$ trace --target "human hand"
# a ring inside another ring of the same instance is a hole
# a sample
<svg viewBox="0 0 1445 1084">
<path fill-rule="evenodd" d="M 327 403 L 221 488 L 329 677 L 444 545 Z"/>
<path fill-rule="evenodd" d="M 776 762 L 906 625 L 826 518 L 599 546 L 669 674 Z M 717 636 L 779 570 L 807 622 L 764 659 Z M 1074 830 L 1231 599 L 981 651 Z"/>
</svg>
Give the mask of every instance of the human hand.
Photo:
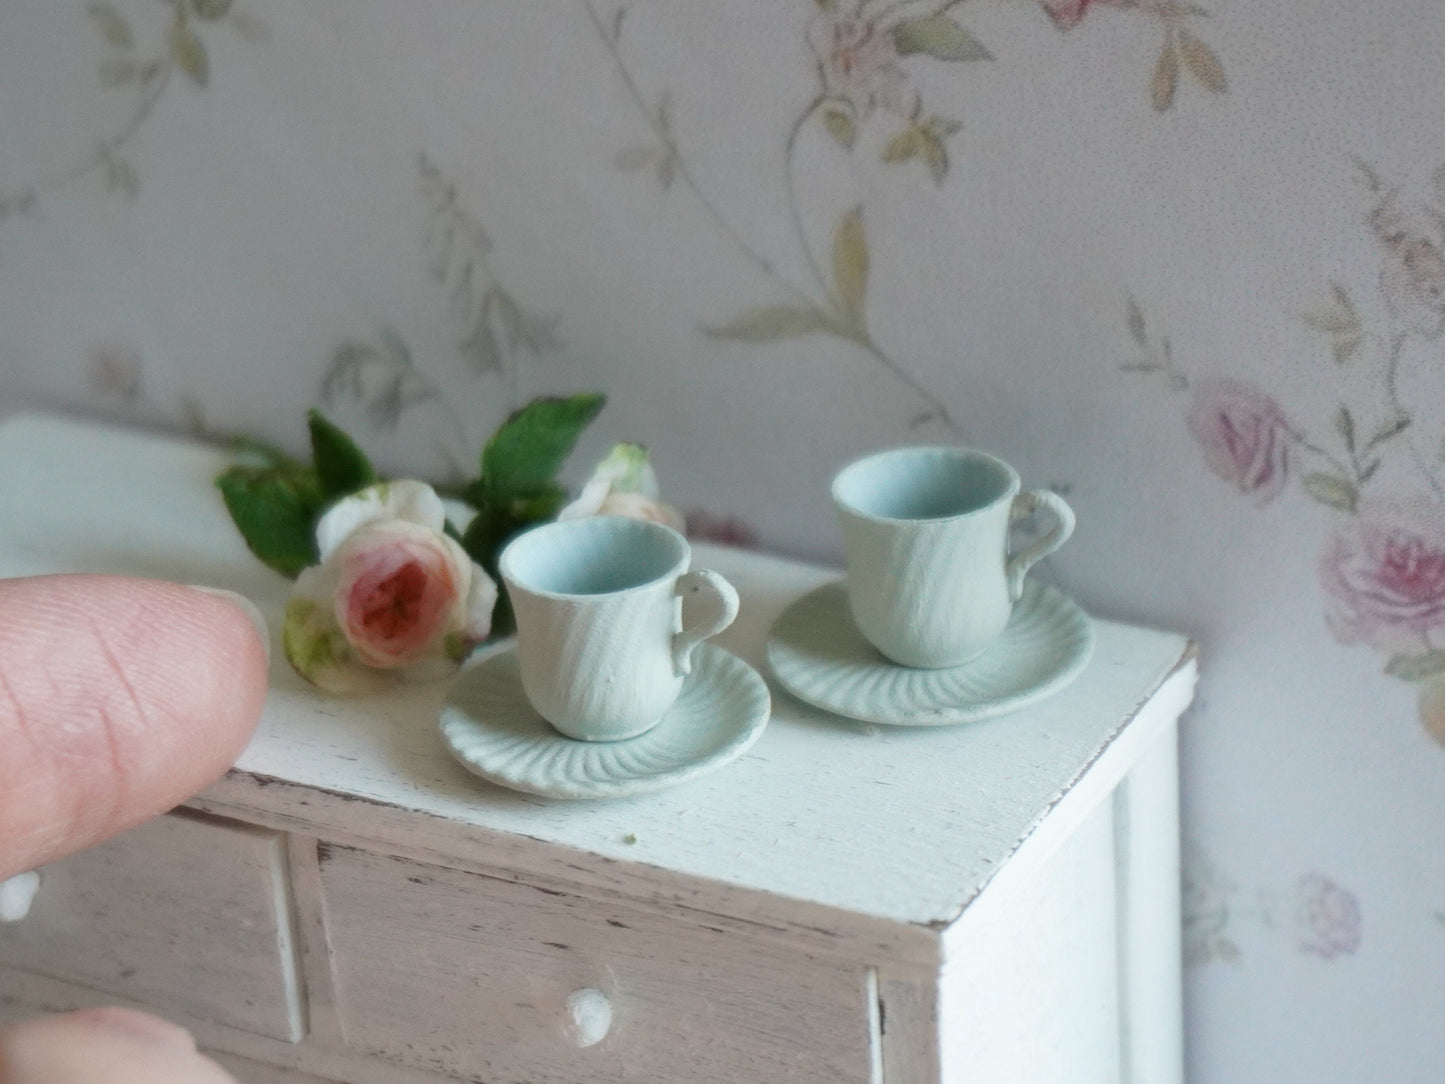
<svg viewBox="0 0 1445 1084">
<path fill-rule="evenodd" d="M 266 692 L 267 648 L 249 613 L 228 598 L 171 584 L 104 576 L 66 575 L 0 581 L 0 880 L 84 849 L 179 804 L 226 771 L 242 751 L 258 720 Z M 30 1020 L 0 1031 L 0 1084 L 220 1084 L 232 1078 L 198 1052 L 189 1033 L 174 1025 L 132 1010 L 104 1008 Z"/>
</svg>

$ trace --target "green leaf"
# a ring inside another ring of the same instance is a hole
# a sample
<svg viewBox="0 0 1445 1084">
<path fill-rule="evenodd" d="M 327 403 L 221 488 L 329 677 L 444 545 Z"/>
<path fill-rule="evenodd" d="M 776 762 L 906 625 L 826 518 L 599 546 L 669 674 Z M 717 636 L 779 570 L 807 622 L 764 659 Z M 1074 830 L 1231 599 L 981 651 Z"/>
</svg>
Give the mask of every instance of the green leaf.
<svg viewBox="0 0 1445 1084">
<path fill-rule="evenodd" d="M 881 158 L 885 163 L 897 163 L 906 161 L 919 155 L 921 151 L 921 132 L 917 127 L 911 126 L 889 140 L 882 151 Z"/>
<path fill-rule="evenodd" d="M 953 20 L 941 14 L 933 14 L 919 18 L 903 20 L 893 26 L 891 32 L 895 48 L 902 57 L 922 52 L 943 61 L 958 62 L 993 60 L 992 55 L 974 36 Z"/>
<path fill-rule="evenodd" d="M 1348 408 L 1342 404 L 1338 409 L 1335 419 L 1335 425 L 1343 440 L 1348 451 L 1353 453 L 1356 447 L 1355 428 L 1353 417 Z"/>
<path fill-rule="evenodd" d="M 852 150 L 856 139 L 856 123 L 850 111 L 836 104 L 831 104 L 823 108 L 822 117 L 825 129 L 841 145 L 846 149 Z"/>
<path fill-rule="evenodd" d="M 133 46 L 134 39 L 129 23 L 115 7 L 108 3 L 92 3 L 87 12 L 108 45 L 118 48 L 129 48 Z"/>
<path fill-rule="evenodd" d="M 191 78 L 196 85 L 203 87 L 207 84 L 209 76 L 209 61 L 204 45 L 199 37 L 189 25 L 180 20 L 171 25 L 168 37 L 169 51 L 172 61 Z"/>
<path fill-rule="evenodd" d="M 379 481 L 378 475 L 367 457 L 347 434 L 329 421 L 317 410 L 313 409 L 307 415 L 316 474 L 326 499 L 331 500 L 354 493 Z"/>
<path fill-rule="evenodd" d="M 1134 297 L 1130 296 L 1127 300 L 1127 309 L 1126 324 L 1131 336 L 1140 347 L 1148 347 L 1145 317 L 1141 308 Z"/>
<path fill-rule="evenodd" d="M 1445 652 L 1437 651 L 1423 656 L 1396 656 L 1390 659 L 1385 668 L 1385 672 L 1389 675 L 1409 682 L 1421 682 L 1445 672 Z"/>
<path fill-rule="evenodd" d="M 869 263 L 869 256 L 863 223 L 862 210 L 861 205 L 848 212 L 840 223 L 834 239 L 833 266 L 836 288 L 845 312 L 854 326 L 860 329 L 864 326 L 864 309 Z"/>
<path fill-rule="evenodd" d="M 735 340 L 745 342 L 765 342 L 817 333 L 840 333 L 834 321 L 827 313 L 815 308 L 774 305 L 749 310 L 723 326 L 704 329 L 706 334 L 714 338 Z"/>
<path fill-rule="evenodd" d="M 1212 93 L 1221 94 L 1227 91 L 1227 82 L 1222 65 L 1217 56 L 1207 44 L 1187 31 L 1181 29 L 1179 39 L 1179 51 L 1186 69 L 1193 78 Z"/>
<path fill-rule="evenodd" d="M 121 192 L 128 198 L 134 199 L 139 191 L 139 179 L 133 167 L 123 159 L 112 157 L 107 160 L 105 169 L 107 190 Z"/>
<path fill-rule="evenodd" d="M 502 371 L 506 365 L 500 343 L 487 317 L 491 308 L 490 303 L 484 303 L 483 315 L 474 325 L 465 339 L 458 344 L 458 350 L 472 365 L 478 374 Z"/>
<path fill-rule="evenodd" d="M 1411 425 L 1412 421 L 1410 417 L 1402 415 L 1387 424 L 1371 437 L 1365 447 L 1366 452 L 1372 450 L 1380 444 L 1397 436 L 1406 430 Z"/>
<path fill-rule="evenodd" d="M 460 541 L 464 549 L 497 583 L 500 595 L 492 615 L 491 634 L 493 638 L 509 634 L 514 629 L 514 617 L 509 597 L 498 566 L 501 551 L 515 535 L 535 523 L 554 518 L 566 500 L 566 493 L 558 486 L 550 482 L 539 491 L 528 497 L 500 500 L 479 480 L 468 487 L 467 498 L 479 509 Z"/>
<path fill-rule="evenodd" d="M 315 471 L 305 467 L 264 468 L 235 466 L 222 473 L 216 481 L 231 516 L 251 552 L 267 566 L 289 578 L 294 578 L 303 569 L 319 561 L 315 540 L 315 524 L 325 503 L 325 497 Z"/>
<path fill-rule="evenodd" d="M 580 394 L 565 398 L 538 398 L 514 413 L 489 440 L 481 455 L 481 480 L 483 488 L 493 501 L 527 497 L 547 492 L 555 475 L 573 449 L 581 434 L 603 408 L 607 399 L 601 394 Z"/>
<path fill-rule="evenodd" d="M 936 185 L 941 185 L 946 177 L 948 169 L 948 160 L 946 148 L 941 138 L 929 126 L 920 130 L 920 144 L 923 156 L 929 167 L 931 177 Z"/>
<path fill-rule="evenodd" d="M 1172 105 L 1177 87 L 1179 64 L 1179 58 L 1173 40 L 1168 40 L 1165 44 L 1157 62 L 1151 81 L 1151 98 L 1155 109 L 1160 112 L 1167 111 Z"/>
<path fill-rule="evenodd" d="M 191 5 L 197 17 L 206 21 L 212 21 L 220 19 L 227 15 L 232 5 L 232 0 L 191 0 Z"/>
<path fill-rule="evenodd" d="M 1312 473 L 1303 478 L 1302 483 L 1307 493 L 1316 500 L 1324 504 L 1349 513 L 1355 512 L 1358 498 L 1358 493 L 1354 485 L 1347 480 L 1337 476 L 1320 473 Z"/>
</svg>

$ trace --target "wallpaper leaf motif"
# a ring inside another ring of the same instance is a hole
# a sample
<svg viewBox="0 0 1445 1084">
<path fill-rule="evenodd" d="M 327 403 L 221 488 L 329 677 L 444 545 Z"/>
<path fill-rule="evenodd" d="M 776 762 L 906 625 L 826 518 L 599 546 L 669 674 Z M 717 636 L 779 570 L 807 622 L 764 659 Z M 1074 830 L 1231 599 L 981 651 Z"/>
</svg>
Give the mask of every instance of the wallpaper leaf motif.
<svg viewBox="0 0 1445 1084">
<path fill-rule="evenodd" d="M 1384 674 L 1417 685 L 1418 717 L 1429 736 L 1445 744 L 1445 456 L 1417 434 L 1423 424 L 1439 425 L 1431 402 L 1407 402 L 1400 375 L 1407 355 L 1426 368 L 1438 367 L 1445 324 L 1445 170 L 1437 171 L 1432 195 L 1413 205 L 1363 163 L 1360 172 L 1372 203 L 1363 221 L 1377 243 L 1380 265 L 1374 302 L 1368 313 L 1344 284 L 1330 282 L 1326 298 L 1301 314 L 1302 324 L 1319 335 L 1331 358 L 1325 373 L 1339 382 L 1339 400 L 1313 435 L 1274 397 L 1243 378 L 1193 380 L 1176 370 L 1167 350 L 1152 348 L 1141 307 L 1129 298 L 1124 323 L 1144 357 L 1121 366 L 1129 372 L 1167 374 L 1171 389 L 1191 395 L 1186 421 L 1210 470 L 1261 506 L 1276 500 L 1296 477 L 1302 494 L 1329 510 L 1333 518 L 1316 566 L 1329 631 L 1343 644 L 1362 644 L 1384 656 Z M 1368 380 L 1369 396 L 1358 391 L 1361 376 Z"/>
<path fill-rule="evenodd" d="M 423 246 L 431 275 L 447 292 L 447 313 L 455 328 L 458 351 L 478 375 L 497 374 L 508 387 L 511 404 L 516 407 L 520 352 L 536 357 L 560 348 L 557 317 L 534 312 L 522 306 L 492 267 L 492 239 L 478 218 L 462 205 L 455 185 L 425 154 L 418 158 L 418 192 L 425 206 Z"/>
<path fill-rule="evenodd" d="M 152 116 L 177 71 L 186 75 L 198 90 L 209 84 L 210 56 L 197 23 L 216 24 L 223 21 L 248 42 L 265 41 L 270 34 L 262 21 L 234 7 L 232 0 L 164 0 L 173 10 L 160 42 L 144 50 L 120 6 L 105 1 L 89 4 L 86 13 L 108 51 L 97 64 L 98 82 L 104 89 L 135 94 L 135 106 L 129 117 L 89 151 L 56 170 L 9 191 L 0 191 L 0 222 L 11 215 L 31 210 L 44 193 L 57 190 L 94 173 L 104 177 L 106 190 L 134 200 L 140 192 L 140 175 L 121 153 Z"/>
<path fill-rule="evenodd" d="M 720 322 L 704 322 L 700 330 L 714 338 L 757 345 L 816 333 L 852 343 L 920 398 L 926 408 L 912 419 L 910 429 L 932 422 L 956 438 L 962 433 L 945 400 L 872 335 L 866 309 L 869 257 L 864 208 L 856 205 L 835 218 L 828 259 L 819 258 L 823 243 L 805 227 L 804 203 L 815 191 L 797 178 L 799 141 L 814 126 L 846 153 L 856 153 L 863 126 L 879 123 L 893 127 L 879 153 L 883 163 L 903 167 L 917 161 L 938 187 L 946 183 L 953 165 L 949 142 L 964 129 L 960 123 L 925 109 L 923 97 L 912 81 L 915 63 L 972 64 L 996 60 L 992 51 L 952 13 L 962 0 L 937 3 L 816 0 L 802 33 L 815 61 L 816 93 L 796 114 L 783 141 L 783 183 L 792 225 L 792 243 L 802 260 L 807 275 L 788 277 L 726 217 L 682 155 L 666 93 L 652 106 L 624 54 L 623 31 L 629 9 L 624 4 L 605 20 L 592 0 L 582 0 L 586 13 L 611 56 L 631 100 L 651 130 L 652 142 L 622 148 L 613 159 L 619 171 L 654 174 L 664 191 L 680 180 L 735 249 L 785 296 Z M 1163 26 L 1164 44 L 1152 91 L 1155 108 L 1165 110 L 1174 102 L 1181 66 L 1198 84 L 1217 94 L 1227 90 L 1223 66 L 1211 48 L 1189 28 L 1206 11 L 1170 0 L 1038 0 L 1060 31 L 1078 25 L 1093 3 L 1150 16 Z"/>
</svg>

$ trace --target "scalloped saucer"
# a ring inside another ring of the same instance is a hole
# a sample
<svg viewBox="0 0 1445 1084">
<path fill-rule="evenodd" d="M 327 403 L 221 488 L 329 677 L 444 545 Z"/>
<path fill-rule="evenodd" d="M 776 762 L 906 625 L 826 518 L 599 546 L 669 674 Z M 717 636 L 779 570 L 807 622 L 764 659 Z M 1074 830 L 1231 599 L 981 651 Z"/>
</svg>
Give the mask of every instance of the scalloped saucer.
<svg viewBox="0 0 1445 1084">
<path fill-rule="evenodd" d="M 531 707 L 523 689 L 515 651 L 501 652 L 464 673 L 449 694 L 440 714 L 440 729 L 448 749 L 469 771 L 508 788 L 550 797 L 578 799 L 626 796 L 659 790 L 708 773 L 739 757 L 759 738 L 770 717 L 772 702 L 765 682 L 750 665 L 712 644 L 702 644 L 695 650 L 693 672 L 684 683 L 678 699 L 654 728 L 634 738 L 607 742 L 581 741 L 562 736 Z"/>
<path fill-rule="evenodd" d="M 857 630 L 849 610 L 845 584 L 840 579 L 815 590 L 792 603 L 771 627 L 766 658 L 781 685 L 801 700 L 834 713 L 861 721 L 904 726 L 931 726 L 970 722 L 1013 711 L 1056 692 L 1076 677 L 1092 655 L 1095 634 L 1090 619 L 1076 603 L 1053 588 L 1029 580 L 1001 637 L 980 657 L 960 666 L 935 670 L 904 667 L 886 660 Z"/>
</svg>

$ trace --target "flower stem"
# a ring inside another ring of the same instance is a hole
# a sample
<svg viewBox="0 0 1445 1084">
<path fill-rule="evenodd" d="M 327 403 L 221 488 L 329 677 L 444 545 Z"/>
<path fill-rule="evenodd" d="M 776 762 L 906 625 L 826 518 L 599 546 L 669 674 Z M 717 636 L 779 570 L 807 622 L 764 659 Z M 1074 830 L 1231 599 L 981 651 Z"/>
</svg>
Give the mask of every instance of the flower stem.
<svg viewBox="0 0 1445 1084">
<path fill-rule="evenodd" d="M 591 0 L 582 0 L 582 7 L 608 51 L 631 99 L 671 158 L 678 176 L 715 224 L 743 256 L 798 303 L 815 310 L 821 308 L 814 297 L 781 274 L 770 260 L 761 255 L 739 232 L 704 191 L 670 133 L 654 115 L 621 54 L 616 38 L 610 33 Z M 785 185 L 792 224 L 810 273 L 826 299 L 822 309 L 831 316 L 843 310 L 823 268 L 809 244 L 793 182 L 794 149 L 804 126 L 826 98 L 820 94 L 800 113 L 791 126 L 785 146 Z M 914 427 L 936 419 L 955 437 L 961 432 L 944 402 L 874 342 L 865 329 L 852 334 L 833 333 L 859 346 L 924 401 L 929 411 L 914 421 Z"/>
<path fill-rule="evenodd" d="M 803 223 L 798 199 L 794 165 L 796 145 L 804 126 L 816 112 L 826 99 L 820 94 L 802 112 L 792 124 L 784 147 L 785 171 L 785 185 L 791 221 L 802 253 L 811 275 L 827 299 L 827 306 L 838 312 L 842 308 L 814 252 Z"/>
<path fill-rule="evenodd" d="M 1398 416 L 1411 417 L 1411 412 L 1405 409 L 1400 397 L 1398 387 L 1398 371 L 1408 334 L 1401 333 L 1392 339 L 1385 375 L 1385 388 L 1391 406 Z M 1406 431 L 1403 435 L 1405 444 L 1417 468 L 1424 477 L 1438 499 L 1445 501 L 1445 489 L 1430 466 L 1427 458 L 1415 442 L 1411 433 Z"/>
<path fill-rule="evenodd" d="M 0 213 L 6 208 L 28 204 L 45 192 L 61 188 L 98 169 L 110 162 L 118 151 L 132 138 L 150 116 L 166 89 L 174 70 L 173 62 L 166 59 L 151 80 L 151 86 L 141 98 L 136 111 L 117 132 L 99 143 L 92 152 L 71 164 L 8 193 L 0 193 Z"/>
<path fill-rule="evenodd" d="M 811 305 L 813 300 L 778 273 L 772 262 L 762 255 L 742 236 L 701 187 L 687 162 L 679 152 L 674 139 L 654 115 L 621 54 L 618 44 L 599 16 L 591 0 L 582 0 L 582 5 L 594 27 L 609 53 L 629 95 L 656 137 L 671 155 L 676 173 L 715 224 L 739 252 L 746 259 L 796 299 Z"/>
<path fill-rule="evenodd" d="M 1347 464 L 1332 453 L 1312 441 L 1299 429 L 1286 422 L 1280 426 L 1294 444 L 1323 460 L 1342 475 L 1348 478 L 1357 485 L 1363 485 L 1357 465 Z"/>
</svg>

